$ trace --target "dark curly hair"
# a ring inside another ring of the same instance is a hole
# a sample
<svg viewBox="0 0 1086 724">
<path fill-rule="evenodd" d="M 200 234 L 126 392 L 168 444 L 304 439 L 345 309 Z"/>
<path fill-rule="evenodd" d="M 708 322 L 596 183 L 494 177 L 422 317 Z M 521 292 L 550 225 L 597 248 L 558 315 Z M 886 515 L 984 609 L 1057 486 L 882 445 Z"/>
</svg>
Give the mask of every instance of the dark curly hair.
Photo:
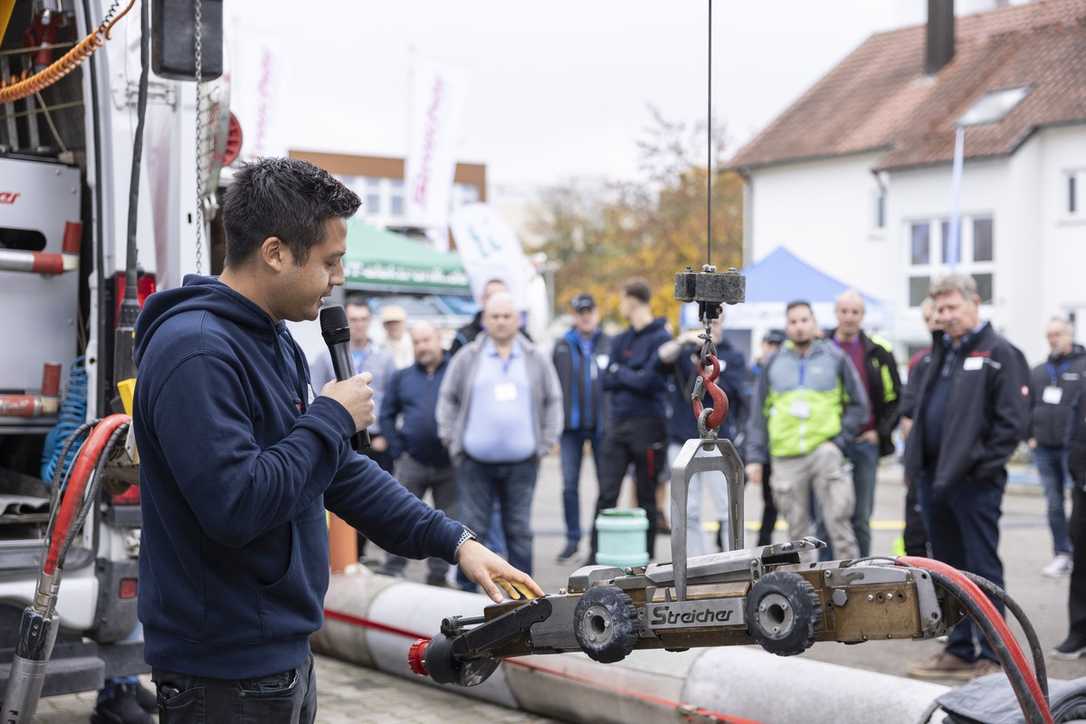
<svg viewBox="0 0 1086 724">
<path fill-rule="evenodd" d="M 233 266 L 245 262 L 268 237 L 277 236 L 289 247 L 298 265 L 304 264 L 308 258 L 310 248 L 323 239 L 325 221 L 334 218 L 350 218 L 362 204 L 359 197 L 327 172 L 305 161 L 285 158 L 265 158 L 245 165 L 234 175 L 233 182 L 226 192 L 223 214 L 226 237 L 226 265 Z"/>
</svg>

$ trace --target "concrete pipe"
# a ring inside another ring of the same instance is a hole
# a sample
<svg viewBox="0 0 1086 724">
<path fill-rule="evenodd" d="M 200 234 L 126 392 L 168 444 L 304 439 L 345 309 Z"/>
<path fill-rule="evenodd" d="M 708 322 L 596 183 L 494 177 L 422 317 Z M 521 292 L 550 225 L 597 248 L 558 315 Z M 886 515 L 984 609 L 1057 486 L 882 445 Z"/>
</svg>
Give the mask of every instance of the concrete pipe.
<svg viewBox="0 0 1086 724">
<path fill-rule="evenodd" d="M 919 724 L 946 687 L 804 659 L 775 657 L 754 647 L 726 647 L 675 652 L 638 650 L 621 662 L 604 666 L 580 654 L 523 657 L 507 660 L 483 685 L 468 688 L 450 686 L 457 693 L 537 714 L 575 722 L 673 722 L 679 717 L 705 721 L 752 722 L 794 722 L 835 724 L 878 721 L 882 724 Z M 432 680 L 411 674 L 407 662 L 408 649 L 415 639 L 438 634 L 441 619 L 454 615 L 479 615 L 489 599 L 481 595 L 415 584 L 370 573 L 364 569 L 351 573 L 333 575 L 326 601 L 326 623 L 312 640 L 315 651 L 434 686 Z M 779 695 L 785 687 L 789 696 Z"/>
</svg>

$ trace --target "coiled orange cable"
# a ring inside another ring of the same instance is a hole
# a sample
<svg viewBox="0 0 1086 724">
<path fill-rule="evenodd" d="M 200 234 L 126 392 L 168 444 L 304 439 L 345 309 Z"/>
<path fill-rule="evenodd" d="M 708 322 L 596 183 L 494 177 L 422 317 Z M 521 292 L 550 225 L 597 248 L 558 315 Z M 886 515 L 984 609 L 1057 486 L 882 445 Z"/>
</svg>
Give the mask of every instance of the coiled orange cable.
<svg viewBox="0 0 1086 724">
<path fill-rule="evenodd" d="M 47 67 L 33 75 L 0 87 L 0 103 L 7 103 L 25 98 L 39 92 L 58 81 L 73 70 L 109 40 L 112 27 L 130 11 L 137 0 L 130 0 L 126 7 L 115 17 L 105 22 L 62 56 Z"/>
</svg>

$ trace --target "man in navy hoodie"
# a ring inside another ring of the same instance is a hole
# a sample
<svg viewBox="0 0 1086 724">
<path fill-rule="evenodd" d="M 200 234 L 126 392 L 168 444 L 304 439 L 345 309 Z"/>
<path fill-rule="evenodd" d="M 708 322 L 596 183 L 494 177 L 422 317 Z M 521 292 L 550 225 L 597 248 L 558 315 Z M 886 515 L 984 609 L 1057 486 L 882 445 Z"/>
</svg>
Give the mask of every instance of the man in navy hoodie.
<svg viewBox="0 0 1086 724">
<path fill-rule="evenodd" d="M 316 710 L 315 681 L 308 639 L 322 624 L 329 563 L 325 509 L 331 510 L 387 550 L 417 559 L 434 554 L 457 564 L 498 602 L 502 598 L 493 578 L 519 581 L 540 593 L 533 581 L 477 543 L 468 529 L 425 505 L 367 458 L 351 450 L 350 437 L 374 421 L 368 374 L 326 384 L 317 397 L 309 385 L 306 361 L 284 322 L 315 319 L 324 299 L 344 280 L 342 258 L 346 250 L 346 221 L 361 204 L 357 196 L 325 172 L 298 160 L 264 159 L 239 171 L 225 200 L 226 268 L 220 278 L 187 276 L 182 287 L 151 296 L 137 326 L 138 381 L 133 425 L 140 454 L 143 521 L 139 614 L 144 626 L 145 654 L 158 688 L 160 722 L 240 721 L 313 722 Z"/>
<path fill-rule="evenodd" d="M 631 326 L 612 341 L 609 365 L 602 377 L 604 390 L 610 393 L 610 416 L 606 425 L 599 474 L 600 489 L 593 522 L 602 510 L 616 505 L 625 473 L 630 464 L 634 464 L 638 505 L 645 510 L 648 521 L 646 548 L 650 559 L 654 557 L 654 544 L 657 522 L 656 488 L 661 466 L 666 466 L 666 380 L 658 368 L 657 349 L 671 338 L 663 318 L 654 318 L 650 307 L 651 289 L 643 279 L 632 279 L 625 284 L 620 302 L 620 310 Z M 593 523 L 591 560 L 595 559 L 598 542 L 597 532 Z"/>
</svg>

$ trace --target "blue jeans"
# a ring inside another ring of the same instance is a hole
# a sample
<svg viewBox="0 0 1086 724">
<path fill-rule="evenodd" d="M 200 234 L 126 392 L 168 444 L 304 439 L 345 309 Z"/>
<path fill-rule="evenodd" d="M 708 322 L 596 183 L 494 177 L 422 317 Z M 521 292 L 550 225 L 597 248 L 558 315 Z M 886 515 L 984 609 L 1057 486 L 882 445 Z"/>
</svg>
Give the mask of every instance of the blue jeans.
<svg viewBox="0 0 1086 724">
<path fill-rule="evenodd" d="M 873 511 L 879 454 L 878 445 L 862 441 L 854 441 L 847 444 L 844 451 L 846 457 L 852 465 L 852 477 L 855 494 L 855 506 L 851 522 L 857 541 L 860 557 L 871 555 L 871 534 L 870 521 Z"/>
<path fill-rule="evenodd" d="M 500 509 L 500 526 L 504 533 L 507 546 L 509 563 L 529 575 L 532 571 L 532 552 L 531 507 L 539 466 L 537 458 L 511 463 L 486 463 L 466 457 L 456 468 L 456 474 L 461 522 L 470 528 L 484 541 L 488 540 L 496 500 Z M 474 586 L 461 577 L 461 586 L 467 590 L 475 590 Z"/>
<path fill-rule="evenodd" d="M 595 430 L 568 431 L 562 433 L 560 440 L 561 465 L 563 480 L 562 497 L 567 539 L 571 544 L 578 544 L 582 536 L 579 499 L 579 482 L 585 441 L 591 442 L 593 458 L 598 478 L 599 473 L 602 436 Z"/>
<path fill-rule="evenodd" d="M 1054 553 L 1059 554 L 1071 554 L 1072 548 L 1068 533 L 1068 523 L 1065 507 L 1065 489 L 1070 479 L 1067 464 L 1067 451 L 1063 448 L 1038 447 L 1033 452 L 1034 458 L 1046 496 L 1048 521 L 1053 538 Z"/>
<path fill-rule="evenodd" d="M 988 579 L 1000 587 L 1004 587 L 1003 566 L 998 554 L 999 524 L 1005 476 L 1000 480 L 960 480 L 938 500 L 934 499 L 929 479 L 925 476 L 912 484 L 919 484 L 918 493 L 928 532 L 933 557 L 956 568 L 974 573 Z M 946 651 L 968 662 L 983 658 L 999 662 L 998 658 L 979 629 L 966 618 L 950 632 Z M 1002 605 L 993 599 L 993 604 L 1002 612 Z"/>
</svg>

